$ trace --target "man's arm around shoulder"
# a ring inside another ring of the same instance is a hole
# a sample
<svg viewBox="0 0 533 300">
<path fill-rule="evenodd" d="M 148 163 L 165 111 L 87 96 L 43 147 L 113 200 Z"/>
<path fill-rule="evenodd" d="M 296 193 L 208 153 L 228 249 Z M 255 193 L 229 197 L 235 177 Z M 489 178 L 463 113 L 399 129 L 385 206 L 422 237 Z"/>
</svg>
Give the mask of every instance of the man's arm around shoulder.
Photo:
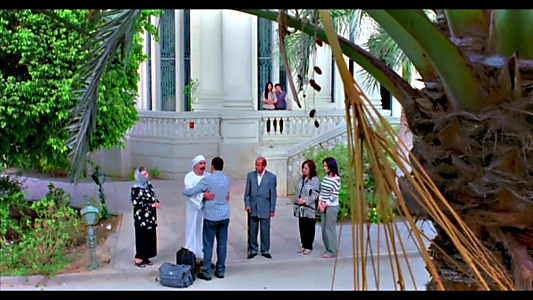
<svg viewBox="0 0 533 300">
<path fill-rule="evenodd" d="M 197 185 L 191 188 L 187 188 L 183 190 L 182 194 L 188 197 L 191 197 L 197 194 L 202 193 L 208 190 L 208 185 L 207 187 L 208 180 L 207 182 L 208 177 L 205 177 L 200 180 Z"/>
</svg>

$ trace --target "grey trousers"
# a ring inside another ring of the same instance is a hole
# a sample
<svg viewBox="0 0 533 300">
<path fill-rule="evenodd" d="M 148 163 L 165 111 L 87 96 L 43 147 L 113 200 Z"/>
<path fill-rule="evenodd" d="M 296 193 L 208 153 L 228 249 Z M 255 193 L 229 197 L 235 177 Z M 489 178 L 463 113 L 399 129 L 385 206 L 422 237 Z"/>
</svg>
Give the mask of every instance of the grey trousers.
<svg viewBox="0 0 533 300">
<path fill-rule="evenodd" d="M 248 215 L 248 254 L 258 254 L 258 245 L 257 238 L 260 229 L 260 250 L 261 254 L 269 254 L 270 246 L 270 218 L 260 218 Z"/>
<path fill-rule="evenodd" d="M 326 250 L 326 254 L 334 256 L 338 255 L 337 254 L 337 240 L 336 221 L 339 208 L 338 206 L 328 206 L 325 210 L 321 215 L 322 237 L 323 243 Z"/>
</svg>

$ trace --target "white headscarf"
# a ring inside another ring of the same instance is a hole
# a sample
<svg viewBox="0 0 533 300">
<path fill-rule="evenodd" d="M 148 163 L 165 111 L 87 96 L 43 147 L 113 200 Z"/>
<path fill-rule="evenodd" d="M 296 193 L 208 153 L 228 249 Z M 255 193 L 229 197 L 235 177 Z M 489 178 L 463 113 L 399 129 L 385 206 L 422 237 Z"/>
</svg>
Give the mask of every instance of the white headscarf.
<svg viewBox="0 0 533 300">
<path fill-rule="evenodd" d="M 205 157 L 203 155 L 200 155 L 196 156 L 196 157 L 192 159 L 192 167 L 194 170 L 194 166 L 202 161 L 205 161 Z"/>
</svg>

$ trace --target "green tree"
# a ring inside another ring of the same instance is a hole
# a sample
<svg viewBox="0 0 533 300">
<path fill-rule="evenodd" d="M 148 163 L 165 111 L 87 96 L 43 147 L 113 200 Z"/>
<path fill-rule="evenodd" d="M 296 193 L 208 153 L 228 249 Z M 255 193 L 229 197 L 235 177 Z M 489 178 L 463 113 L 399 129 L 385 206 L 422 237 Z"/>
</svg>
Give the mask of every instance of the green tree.
<svg viewBox="0 0 533 300">
<path fill-rule="evenodd" d="M 69 150 L 66 142 L 71 134 L 64 128 L 72 119 L 71 111 L 78 103 L 70 92 L 83 86 L 74 78 L 78 66 L 84 63 L 89 49 L 84 49 L 88 37 L 84 33 L 71 29 L 60 22 L 41 13 L 30 10 L 0 10 L 0 97 L 0 138 L 5 142 L 0 145 L 3 163 L 12 166 L 32 167 L 44 171 L 56 171 L 53 169 L 67 169 L 68 165 L 67 154 Z M 123 134 L 137 121 L 137 112 L 134 105 L 137 95 L 138 69 L 141 62 L 146 58 L 142 52 L 142 37 L 135 33 L 127 70 L 118 63 L 109 68 L 99 84 L 100 92 L 96 98 L 97 102 L 90 103 L 97 109 L 96 126 L 89 151 L 93 151 L 102 147 L 109 148 L 115 145 L 122 145 Z M 53 10 L 56 15 L 80 29 L 89 32 L 104 21 L 97 21 L 90 23 L 86 18 L 88 10 Z M 134 31 L 139 32 L 145 20 L 140 18 Z M 118 53 L 115 58 L 116 62 L 122 60 L 122 54 Z"/>
</svg>

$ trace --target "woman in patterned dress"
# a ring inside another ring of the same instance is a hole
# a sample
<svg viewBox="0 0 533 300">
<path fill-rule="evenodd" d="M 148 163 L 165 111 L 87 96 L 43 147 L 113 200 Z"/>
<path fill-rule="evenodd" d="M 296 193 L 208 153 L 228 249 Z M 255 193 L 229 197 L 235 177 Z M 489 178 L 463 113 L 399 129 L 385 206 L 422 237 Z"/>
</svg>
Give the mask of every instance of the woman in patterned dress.
<svg viewBox="0 0 533 300">
<path fill-rule="evenodd" d="M 302 165 L 302 176 L 298 178 L 296 189 L 296 194 L 297 196 L 294 203 L 294 216 L 298 218 L 299 232 L 300 233 L 301 247 L 297 252 L 306 255 L 312 253 L 315 236 L 317 202 L 319 194 L 320 183 L 317 174 L 315 162 L 311 160 L 305 160 Z"/>
<path fill-rule="evenodd" d="M 134 262 L 137 267 L 142 268 L 153 264 L 149 259 L 157 256 L 157 238 L 156 234 L 157 220 L 157 216 L 156 209 L 160 207 L 159 201 L 157 199 L 153 187 L 149 181 L 149 176 L 147 171 L 142 167 L 135 170 L 134 178 L 135 182 L 131 189 L 130 199 L 133 206 L 133 213 L 135 232 L 135 237 L 136 253 Z"/>
</svg>

